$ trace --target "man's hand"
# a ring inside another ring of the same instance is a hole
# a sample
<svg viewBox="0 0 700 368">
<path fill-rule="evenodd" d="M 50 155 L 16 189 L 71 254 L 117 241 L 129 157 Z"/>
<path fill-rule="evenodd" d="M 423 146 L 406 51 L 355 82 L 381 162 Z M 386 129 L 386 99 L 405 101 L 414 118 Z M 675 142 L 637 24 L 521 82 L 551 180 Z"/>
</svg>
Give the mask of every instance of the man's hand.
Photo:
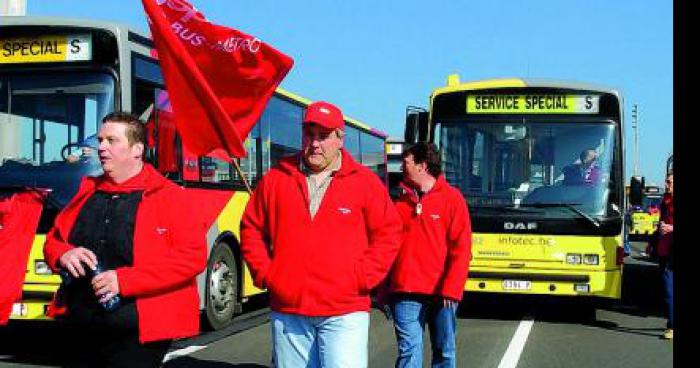
<svg viewBox="0 0 700 368">
<path fill-rule="evenodd" d="M 67 162 L 73 164 L 78 162 L 80 158 L 78 155 L 73 154 L 69 154 L 66 158 Z"/>
<path fill-rule="evenodd" d="M 80 153 L 75 152 L 68 155 L 66 158 L 67 161 L 72 164 L 79 162 L 82 158 L 87 158 L 93 155 L 94 149 L 90 147 L 86 146 L 84 146 L 80 148 Z"/>
<path fill-rule="evenodd" d="M 77 247 L 64 253 L 59 259 L 59 266 L 69 272 L 75 279 L 86 275 L 86 270 L 84 266 L 90 267 L 90 269 L 94 269 L 97 264 L 97 257 L 91 250 L 81 247 Z"/>
<path fill-rule="evenodd" d="M 115 296 L 118 295 L 120 290 L 116 271 L 110 270 L 101 273 L 93 278 L 91 282 L 95 295 L 99 298 L 99 302 L 101 303 L 105 302 Z"/>
<path fill-rule="evenodd" d="M 661 222 L 660 225 L 660 233 L 663 235 L 673 232 L 673 225 L 671 224 L 667 224 L 663 222 Z"/>
</svg>

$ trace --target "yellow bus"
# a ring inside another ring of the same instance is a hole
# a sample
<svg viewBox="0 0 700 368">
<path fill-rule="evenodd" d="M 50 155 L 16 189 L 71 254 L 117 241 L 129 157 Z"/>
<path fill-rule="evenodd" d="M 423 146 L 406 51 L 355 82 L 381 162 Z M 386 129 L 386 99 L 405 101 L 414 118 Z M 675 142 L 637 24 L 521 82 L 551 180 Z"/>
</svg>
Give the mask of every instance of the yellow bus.
<svg viewBox="0 0 700 368">
<path fill-rule="evenodd" d="M 502 79 L 461 82 L 458 75 L 450 75 L 446 86 L 435 89 L 430 96 L 430 109 L 407 114 L 406 142 L 429 141 L 436 143 L 441 151 L 444 175 L 447 181 L 461 190 L 469 205 L 473 234 L 472 257 L 465 291 L 476 292 L 579 296 L 608 301 L 620 299 L 623 262 L 623 211 L 624 207 L 622 97 L 616 90 L 592 85 L 548 80 Z"/>
<path fill-rule="evenodd" d="M 85 158 L 71 163 L 68 157 L 98 132 L 102 117 L 114 110 L 132 111 L 147 122 L 149 136 L 147 158 L 161 173 L 186 189 L 192 200 L 198 203 L 199 213 L 192 214 L 193 219 L 201 216 L 209 226 L 207 237 L 209 259 L 206 271 L 199 275 L 200 305 L 209 326 L 216 329 L 226 326 L 248 298 L 263 291 L 254 287 L 239 251 L 239 222 L 249 196 L 242 179 L 231 164 L 211 156 L 196 157 L 182 145 L 172 122 L 172 111 L 158 61 L 151 56 L 154 45 L 150 39 L 122 24 L 80 19 L 21 17 L 0 17 L 0 196 L 6 197 L 25 190 L 49 190 L 50 194 L 44 205 L 29 257 L 22 295 L 13 305 L 11 319 L 26 320 L 47 320 L 46 309 L 61 279 L 53 274 L 43 259 L 42 247 L 56 215 L 75 193 L 81 177 L 94 169 L 94 161 Z M 279 88 L 245 142 L 247 157 L 238 161 L 246 180 L 253 186 L 281 157 L 298 152 L 301 147 L 301 123 L 306 106 L 312 101 Z M 385 134 L 347 116 L 345 148 L 360 162 L 386 180 Z"/>
</svg>

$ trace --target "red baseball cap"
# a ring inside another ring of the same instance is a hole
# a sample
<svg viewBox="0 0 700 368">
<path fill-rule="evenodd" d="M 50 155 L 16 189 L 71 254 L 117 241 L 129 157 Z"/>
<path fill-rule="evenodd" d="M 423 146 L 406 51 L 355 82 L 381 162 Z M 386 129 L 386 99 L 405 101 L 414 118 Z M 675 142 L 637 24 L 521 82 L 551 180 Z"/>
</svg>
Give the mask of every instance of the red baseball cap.
<svg viewBox="0 0 700 368">
<path fill-rule="evenodd" d="M 322 101 L 311 103 L 307 108 L 304 116 L 303 123 L 314 123 L 329 129 L 344 129 L 344 122 L 343 115 L 340 109 L 334 105 L 330 103 Z"/>
</svg>

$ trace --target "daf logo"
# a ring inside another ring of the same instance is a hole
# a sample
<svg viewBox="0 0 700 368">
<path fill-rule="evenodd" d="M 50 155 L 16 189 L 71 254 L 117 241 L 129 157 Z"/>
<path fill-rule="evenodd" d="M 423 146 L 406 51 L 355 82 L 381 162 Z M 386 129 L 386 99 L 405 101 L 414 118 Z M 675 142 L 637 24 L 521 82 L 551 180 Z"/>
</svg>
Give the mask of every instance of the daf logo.
<svg viewBox="0 0 700 368">
<path fill-rule="evenodd" d="M 533 222 L 505 222 L 504 225 L 504 229 L 509 230 L 533 230 L 537 229 L 537 223 Z"/>
</svg>

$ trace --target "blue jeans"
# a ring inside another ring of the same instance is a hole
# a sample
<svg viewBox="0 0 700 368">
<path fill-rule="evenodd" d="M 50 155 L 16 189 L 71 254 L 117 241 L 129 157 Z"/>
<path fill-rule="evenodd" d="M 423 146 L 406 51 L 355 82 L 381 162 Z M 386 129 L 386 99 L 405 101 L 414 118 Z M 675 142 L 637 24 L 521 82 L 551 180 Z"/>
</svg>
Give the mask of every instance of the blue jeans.
<svg viewBox="0 0 700 368">
<path fill-rule="evenodd" d="M 416 297 L 394 296 L 392 307 L 395 331 L 398 344 L 398 355 L 395 367 L 400 368 L 408 367 L 413 368 L 421 368 L 423 353 L 423 334 L 426 322 L 429 328 L 432 351 L 432 368 L 456 367 L 456 348 L 455 344 L 456 328 L 456 309 L 452 307 L 445 308 L 441 302 L 431 297 Z"/>
<path fill-rule="evenodd" d="M 293 367 L 306 368 L 322 367 L 327 368 L 363 368 L 367 367 L 368 357 L 368 346 L 369 312 L 356 312 L 338 316 L 326 317 L 311 317 L 275 312 L 271 312 L 272 351 L 273 366 L 277 368 Z"/>
<path fill-rule="evenodd" d="M 665 299 L 667 307 L 668 318 L 667 323 L 667 328 L 673 329 L 673 290 L 673 267 L 666 262 L 662 262 L 662 274 L 664 283 L 665 295 Z"/>
</svg>

